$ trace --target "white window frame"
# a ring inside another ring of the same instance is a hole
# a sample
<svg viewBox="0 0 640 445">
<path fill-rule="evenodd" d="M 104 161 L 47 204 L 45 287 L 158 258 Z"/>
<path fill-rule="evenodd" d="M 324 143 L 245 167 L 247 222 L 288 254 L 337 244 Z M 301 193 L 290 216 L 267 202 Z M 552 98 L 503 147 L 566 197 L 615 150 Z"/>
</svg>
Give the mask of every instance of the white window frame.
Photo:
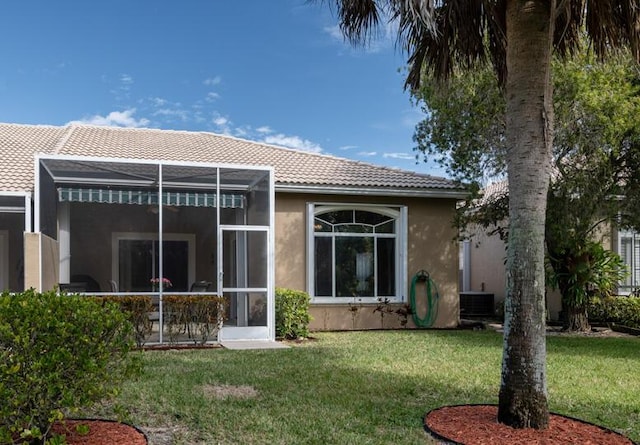
<svg viewBox="0 0 640 445">
<path fill-rule="evenodd" d="M 386 300 L 395 303 L 406 302 L 407 276 L 407 237 L 408 229 L 407 206 L 388 204 L 339 203 L 307 203 L 307 291 L 311 297 L 311 302 L 321 304 L 346 304 L 355 302 L 370 303 Z M 383 297 L 351 297 L 315 296 L 315 238 L 314 221 L 317 214 L 341 210 L 351 210 L 371 212 L 389 216 L 395 218 L 395 257 L 395 295 Z"/>
<path fill-rule="evenodd" d="M 618 230 L 617 251 L 623 261 L 623 263 L 629 267 L 630 277 L 632 284 L 630 289 L 622 282 L 619 283 L 618 293 L 621 295 L 630 295 L 635 288 L 640 288 L 640 264 L 635 264 L 636 260 L 640 260 L 640 259 L 636 258 L 636 249 L 639 249 L 638 244 L 640 244 L 640 233 L 628 230 Z M 631 264 L 627 263 L 622 256 L 622 243 L 623 238 L 627 239 L 631 238 Z M 623 285 L 625 288 L 621 289 Z"/>
</svg>

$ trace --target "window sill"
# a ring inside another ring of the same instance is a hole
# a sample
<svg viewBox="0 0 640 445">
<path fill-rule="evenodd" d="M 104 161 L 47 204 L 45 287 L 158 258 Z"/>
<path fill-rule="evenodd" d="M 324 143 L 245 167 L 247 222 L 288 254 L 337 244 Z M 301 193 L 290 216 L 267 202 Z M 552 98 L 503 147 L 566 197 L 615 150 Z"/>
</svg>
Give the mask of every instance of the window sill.
<svg viewBox="0 0 640 445">
<path fill-rule="evenodd" d="M 356 305 L 360 304 L 365 305 L 375 305 L 386 302 L 389 304 L 399 304 L 406 303 L 402 297 L 383 297 L 379 298 L 371 297 L 352 298 L 344 297 L 316 297 L 311 299 L 311 304 L 326 305 Z"/>
</svg>

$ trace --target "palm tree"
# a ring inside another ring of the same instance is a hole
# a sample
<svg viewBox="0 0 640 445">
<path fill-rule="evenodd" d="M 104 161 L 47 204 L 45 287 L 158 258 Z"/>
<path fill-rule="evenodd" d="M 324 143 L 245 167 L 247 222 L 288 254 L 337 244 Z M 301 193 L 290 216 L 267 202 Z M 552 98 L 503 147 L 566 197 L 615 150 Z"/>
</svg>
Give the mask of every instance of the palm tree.
<svg viewBox="0 0 640 445">
<path fill-rule="evenodd" d="M 354 44 L 366 43 L 385 17 L 398 24 L 398 41 L 409 57 L 406 87 L 417 88 L 425 71 L 444 81 L 455 70 L 470 70 L 482 63 L 491 62 L 506 97 L 507 168 L 509 187 L 509 239 L 507 255 L 507 290 L 501 383 L 499 398 L 498 421 L 514 427 L 546 428 L 549 417 L 546 381 L 545 313 L 544 302 L 544 236 L 546 201 L 550 173 L 553 126 L 552 87 L 550 70 L 552 50 L 564 55 L 573 53 L 580 45 L 580 36 L 584 31 L 598 55 L 603 56 L 619 47 L 629 47 L 637 61 L 640 56 L 640 0 L 333 0 L 344 36 Z"/>
</svg>

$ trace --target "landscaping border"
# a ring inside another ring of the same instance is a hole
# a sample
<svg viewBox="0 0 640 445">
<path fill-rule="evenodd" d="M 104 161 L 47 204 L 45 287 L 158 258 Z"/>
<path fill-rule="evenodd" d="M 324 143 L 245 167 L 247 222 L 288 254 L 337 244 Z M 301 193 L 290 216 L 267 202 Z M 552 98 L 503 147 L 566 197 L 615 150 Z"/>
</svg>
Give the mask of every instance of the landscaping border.
<svg viewBox="0 0 640 445">
<path fill-rule="evenodd" d="M 494 404 L 460 404 L 456 405 L 449 405 L 438 407 L 427 412 L 423 417 L 423 425 L 425 432 L 438 441 L 443 445 L 470 445 L 458 442 L 435 431 L 430 428 L 427 421 L 429 414 L 446 408 L 467 407 L 498 407 Z M 612 434 L 624 440 L 625 439 L 629 441 L 632 445 L 640 445 L 625 435 L 606 427 L 573 417 L 557 413 L 549 412 L 550 415 L 570 420 L 584 425 L 588 425 L 599 429 L 604 432 Z"/>
</svg>

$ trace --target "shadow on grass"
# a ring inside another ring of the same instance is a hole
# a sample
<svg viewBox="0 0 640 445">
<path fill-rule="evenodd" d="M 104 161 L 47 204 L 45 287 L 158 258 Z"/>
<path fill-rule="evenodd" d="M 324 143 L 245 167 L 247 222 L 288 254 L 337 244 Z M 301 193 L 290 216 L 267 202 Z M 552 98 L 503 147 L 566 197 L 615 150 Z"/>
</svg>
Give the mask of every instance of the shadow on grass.
<svg viewBox="0 0 640 445">
<path fill-rule="evenodd" d="M 640 347 L 640 337 L 595 337 L 575 335 L 547 335 L 547 350 L 549 354 L 556 354 L 586 356 L 592 357 L 597 356 L 605 358 L 622 358 L 638 356 L 638 351 Z M 474 335 L 468 335 L 469 330 L 424 330 L 407 332 L 411 335 L 427 335 L 439 338 L 446 338 L 448 342 L 453 342 L 470 347 L 487 348 L 502 347 L 503 338 L 502 333 L 490 330 L 480 331 L 474 331 Z"/>
</svg>

